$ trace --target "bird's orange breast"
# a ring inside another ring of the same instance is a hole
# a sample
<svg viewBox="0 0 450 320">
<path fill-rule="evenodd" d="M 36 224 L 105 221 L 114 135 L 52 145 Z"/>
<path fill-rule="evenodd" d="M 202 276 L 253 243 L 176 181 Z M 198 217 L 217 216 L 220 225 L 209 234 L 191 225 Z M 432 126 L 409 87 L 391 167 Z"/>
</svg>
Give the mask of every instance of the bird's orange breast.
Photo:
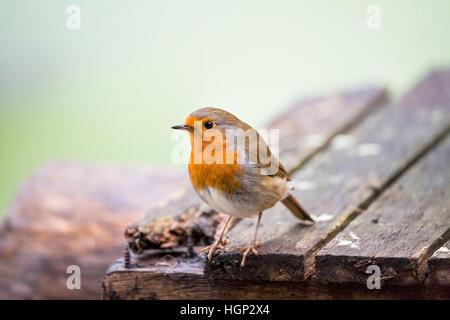
<svg viewBox="0 0 450 320">
<path fill-rule="evenodd" d="M 238 155 L 236 151 L 224 151 L 224 159 L 227 155 L 225 154 L 228 153 L 228 159 L 233 158 L 235 162 L 231 164 L 225 163 L 203 163 L 194 163 L 194 155 L 192 150 L 188 167 L 190 178 L 195 188 L 199 191 L 208 187 L 214 188 L 226 193 L 232 193 L 240 187 L 241 183 L 238 177 L 243 175 L 240 164 L 237 163 Z"/>
<path fill-rule="evenodd" d="M 211 187 L 226 193 L 232 193 L 240 187 L 241 183 L 238 178 L 240 174 L 240 165 L 218 164 L 189 164 L 189 174 L 193 184 L 197 190 L 201 190 L 207 187 Z"/>
<path fill-rule="evenodd" d="M 195 188 L 199 191 L 208 187 L 214 188 L 227 193 L 232 193 L 240 187 L 241 183 L 238 177 L 244 175 L 240 164 L 238 164 L 239 154 L 235 151 L 227 149 L 227 142 L 225 134 L 223 133 L 222 143 L 215 140 L 213 136 L 211 140 L 202 139 L 201 144 L 201 148 L 202 154 L 198 157 L 194 157 L 194 152 L 197 152 L 194 148 L 194 133 L 190 131 L 191 145 L 192 148 L 188 166 L 190 178 Z M 208 161 L 205 161 L 205 157 L 204 153 L 206 148 L 212 144 L 214 145 L 212 152 L 206 156 L 214 157 L 218 154 L 218 159 L 220 163 Z M 210 118 L 199 119 L 194 117 L 187 117 L 186 124 L 191 127 L 194 127 L 194 122 L 199 121 L 203 122 L 210 120 Z M 217 147 L 220 154 L 216 153 Z"/>
</svg>

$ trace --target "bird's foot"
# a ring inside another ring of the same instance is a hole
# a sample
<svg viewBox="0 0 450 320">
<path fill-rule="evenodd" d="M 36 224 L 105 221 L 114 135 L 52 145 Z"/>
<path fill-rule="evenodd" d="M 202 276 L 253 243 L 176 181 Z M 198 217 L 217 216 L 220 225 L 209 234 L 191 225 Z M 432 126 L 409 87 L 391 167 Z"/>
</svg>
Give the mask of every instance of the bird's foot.
<svg viewBox="0 0 450 320">
<path fill-rule="evenodd" d="M 224 247 L 227 242 L 227 239 L 218 239 L 211 245 L 206 247 L 199 252 L 204 253 L 209 251 L 208 258 L 209 262 L 211 260 L 213 255 L 216 250 L 221 250 L 226 251 L 226 248 Z"/>
<path fill-rule="evenodd" d="M 245 266 L 246 259 L 248 254 L 251 252 L 256 255 L 258 255 L 258 251 L 255 249 L 261 245 L 259 244 L 261 243 L 252 241 L 250 245 L 246 247 L 238 247 L 234 250 L 243 251 L 244 251 L 242 260 L 241 264 L 241 268 Z"/>
</svg>

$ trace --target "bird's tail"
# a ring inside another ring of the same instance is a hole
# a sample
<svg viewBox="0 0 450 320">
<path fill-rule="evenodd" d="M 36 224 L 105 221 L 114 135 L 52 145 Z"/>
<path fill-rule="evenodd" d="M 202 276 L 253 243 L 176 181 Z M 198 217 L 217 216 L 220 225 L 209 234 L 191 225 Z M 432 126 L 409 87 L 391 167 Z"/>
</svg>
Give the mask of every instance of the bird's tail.
<svg viewBox="0 0 450 320">
<path fill-rule="evenodd" d="M 282 200 L 282 202 L 295 216 L 301 220 L 306 220 L 314 222 L 314 221 L 306 211 L 294 197 L 290 194 L 289 195 L 289 196 Z"/>
</svg>

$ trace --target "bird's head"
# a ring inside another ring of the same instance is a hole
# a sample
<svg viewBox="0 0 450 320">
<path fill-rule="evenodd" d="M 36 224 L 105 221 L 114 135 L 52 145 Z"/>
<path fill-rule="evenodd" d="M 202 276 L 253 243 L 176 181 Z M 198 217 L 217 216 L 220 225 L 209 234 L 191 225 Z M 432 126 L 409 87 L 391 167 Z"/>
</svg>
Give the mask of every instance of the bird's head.
<svg viewBox="0 0 450 320">
<path fill-rule="evenodd" d="M 251 127 L 241 121 L 234 115 L 222 109 L 208 107 L 199 109 L 191 113 L 186 119 L 184 124 L 172 126 L 172 129 L 186 130 L 191 134 L 191 138 L 195 133 L 201 133 L 203 137 L 206 135 L 218 130 L 224 135 L 226 134 L 227 130 L 232 130 L 241 129 L 245 131 Z"/>
<path fill-rule="evenodd" d="M 259 138 L 255 130 L 229 112 L 215 108 L 202 108 L 191 113 L 186 119 L 184 124 L 173 126 L 173 129 L 187 130 L 190 134 L 191 146 L 192 147 L 191 154 L 190 163 L 195 163 L 236 164 L 241 157 L 245 157 L 246 149 L 249 144 L 249 140 L 239 139 L 243 134 L 252 130 L 254 131 L 255 141 Z M 255 146 L 259 145 L 256 142 Z"/>
</svg>

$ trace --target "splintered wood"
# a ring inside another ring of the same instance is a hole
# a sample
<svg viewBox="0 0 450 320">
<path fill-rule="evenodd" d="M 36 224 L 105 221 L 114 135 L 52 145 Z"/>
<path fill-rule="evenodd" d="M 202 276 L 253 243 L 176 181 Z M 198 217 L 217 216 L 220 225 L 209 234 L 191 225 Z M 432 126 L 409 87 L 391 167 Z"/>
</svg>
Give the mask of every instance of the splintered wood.
<svg viewBox="0 0 450 320">
<path fill-rule="evenodd" d="M 431 284 L 435 285 L 450 286 L 450 240 L 445 243 L 445 244 L 435 251 L 433 255 L 427 260 L 428 266 L 428 277 Z"/>
<path fill-rule="evenodd" d="M 145 250 L 158 248 L 162 249 L 171 248 L 176 248 L 182 246 L 207 245 L 213 241 L 218 226 L 225 216 L 217 214 L 208 207 L 199 205 L 199 206 L 189 208 L 187 212 L 174 216 L 165 216 L 149 220 L 145 225 L 134 225 L 128 226 L 125 235 L 132 250 L 136 253 L 141 253 Z"/>
</svg>

